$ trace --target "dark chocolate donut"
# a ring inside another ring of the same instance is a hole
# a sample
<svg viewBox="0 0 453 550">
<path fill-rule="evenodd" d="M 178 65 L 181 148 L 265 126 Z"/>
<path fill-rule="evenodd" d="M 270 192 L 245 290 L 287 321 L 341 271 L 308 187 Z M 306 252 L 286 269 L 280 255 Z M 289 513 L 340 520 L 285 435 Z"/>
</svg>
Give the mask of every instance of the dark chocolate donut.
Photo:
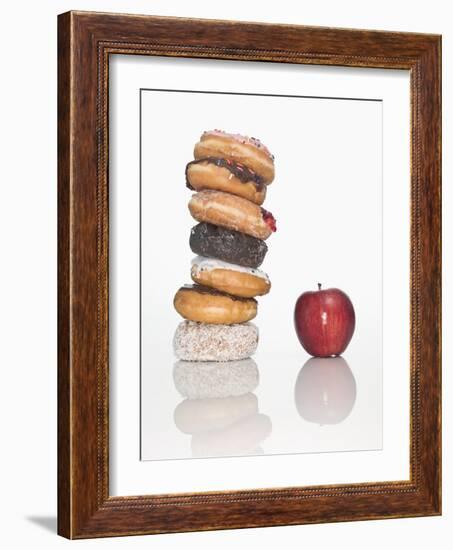
<svg viewBox="0 0 453 550">
<path fill-rule="evenodd" d="M 248 235 L 239 232 L 203 222 L 198 224 L 192 228 L 189 242 L 191 250 L 196 254 L 203 256 L 212 257 L 235 264 L 247 267 L 256 268 L 261 265 L 267 252 L 268 248 L 264 241 Z"/>
</svg>

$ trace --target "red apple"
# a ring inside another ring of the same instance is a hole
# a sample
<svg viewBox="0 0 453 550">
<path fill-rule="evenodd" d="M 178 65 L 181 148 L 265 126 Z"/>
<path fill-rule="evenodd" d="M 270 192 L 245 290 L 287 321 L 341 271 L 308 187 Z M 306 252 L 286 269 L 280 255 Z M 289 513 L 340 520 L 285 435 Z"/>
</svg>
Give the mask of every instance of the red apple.
<svg viewBox="0 0 453 550">
<path fill-rule="evenodd" d="M 322 289 L 319 283 L 317 291 L 308 291 L 300 295 L 296 303 L 294 314 L 295 327 L 300 343 L 309 354 L 316 357 L 328 357 L 337 356 L 343 353 L 351 340 L 355 327 L 355 313 L 352 303 L 347 294 L 336 288 Z"/>
<path fill-rule="evenodd" d="M 343 356 L 334 358 L 311 358 L 307 361 L 299 372 L 295 386 L 295 399 L 296 407 L 300 416 L 307 421 L 322 425 L 338 424 L 347 418 L 353 409 L 356 398 L 356 382 L 353 374 Z"/>
</svg>

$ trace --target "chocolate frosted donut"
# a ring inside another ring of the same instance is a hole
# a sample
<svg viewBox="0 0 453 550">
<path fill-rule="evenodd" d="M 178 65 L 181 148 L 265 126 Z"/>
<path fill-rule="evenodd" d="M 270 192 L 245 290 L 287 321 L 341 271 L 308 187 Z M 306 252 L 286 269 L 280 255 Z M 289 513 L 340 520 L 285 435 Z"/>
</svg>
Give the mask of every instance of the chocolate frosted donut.
<svg viewBox="0 0 453 550">
<path fill-rule="evenodd" d="M 267 246 L 264 241 L 242 233 L 203 222 L 193 227 L 191 231 L 189 244 L 192 251 L 200 256 L 213 257 L 231 263 L 241 265 L 247 267 L 255 268 L 261 265 L 267 252 Z"/>
</svg>

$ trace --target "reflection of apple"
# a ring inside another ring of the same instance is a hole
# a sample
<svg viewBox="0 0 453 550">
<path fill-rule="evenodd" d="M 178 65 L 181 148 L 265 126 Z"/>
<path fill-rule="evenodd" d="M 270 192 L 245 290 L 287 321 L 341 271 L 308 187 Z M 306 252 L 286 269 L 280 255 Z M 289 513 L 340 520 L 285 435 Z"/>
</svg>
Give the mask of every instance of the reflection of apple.
<svg viewBox="0 0 453 550">
<path fill-rule="evenodd" d="M 335 358 L 311 358 L 304 365 L 298 375 L 295 387 L 295 397 L 296 407 L 301 417 L 310 422 L 318 424 L 338 424 L 347 418 L 352 410 L 356 399 L 356 383 L 352 372 L 344 358 L 337 357 Z"/>
<path fill-rule="evenodd" d="M 318 357 L 330 357 L 339 355 L 344 352 L 350 341 L 354 332 L 355 324 L 355 315 L 352 303 L 348 296 L 341 290 L 334 288 L 323 290 L 318 283 L 318 290 L 306 292 L 300 295 L 296 303 L 294 314 L 295 327 L 300 343 L 309 354 Z"/>
</svg>

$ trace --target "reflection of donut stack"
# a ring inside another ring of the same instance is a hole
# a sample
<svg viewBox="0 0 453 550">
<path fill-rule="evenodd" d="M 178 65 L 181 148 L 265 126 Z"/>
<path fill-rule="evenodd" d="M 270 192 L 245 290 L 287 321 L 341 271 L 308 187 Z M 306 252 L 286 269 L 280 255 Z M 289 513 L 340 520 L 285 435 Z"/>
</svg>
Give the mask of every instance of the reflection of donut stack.
<svg viewBox="0 0 453 550">
<path fill-rule="evenodd" d="M 252 392 L 257 388 L 259 380 L 258 368 L 252 358 L 239 361 L 229 361 L 227 370 L 219 362 L 195 362 L 179 361 L 174 365 L 173 376 L 176 389 L 185 399 L 178 404 L 174 412 L 174 421 L 177 428 L 183 433 L 191 436 L 192 456 L 197 457 L 262 454 L 262 449 L 258 446 L 271 434 L 272 426 L 270 417 L 259 412 L 257 396 Z"/>
<path fill-rule="evenodd" d="M 191 230 L 190 247 L 197 256 L 192 261 L 191 276 L 195 284 L 182 287 L 177 291 L 174 300 L 175 309 L 187 320 L 178 325 L 174 340 L 175 353 L 181 359 L 196 361 L 221 361 L 236 360 L 248 357 L 255 352 L 258 340 L 257 328 L 248 322 L 256 316 L 257 304 L 255 297 L 269 293 L 271 284 L 267 275 L 258 268 L 264 260 L 267 250 L 266 240 L 276 228 L 272 214 L 261 207 L 266 195 L 266 189 L 274 177 L 274 160 L 267 148 L 257 139 L 215 130 L 203 133 L 194 150 L 195 159 L 186 166 L 186 187 L 197 192 L 190 198 L 189 209 L 192 215 L 199 223 Z"/>
</svg>

